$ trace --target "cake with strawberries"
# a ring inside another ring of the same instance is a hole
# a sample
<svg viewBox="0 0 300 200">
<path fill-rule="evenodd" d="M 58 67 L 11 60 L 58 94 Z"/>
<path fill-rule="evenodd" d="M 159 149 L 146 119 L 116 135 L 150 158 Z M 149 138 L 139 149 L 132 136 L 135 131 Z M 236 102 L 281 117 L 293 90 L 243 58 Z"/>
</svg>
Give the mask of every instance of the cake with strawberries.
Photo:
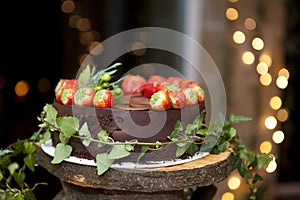
<svg viewBox="0 0 300 200">
<path fill-rule="evenodd" d="M 98 163 L 106 162 L 111 164 L 126 162 L 143 163 L 188 158 L 197 152 L 200 148 L 202 140 L 195 132 L 205 123 L 205 97 L 204 90 L 197 82 L 174 76 L 165 77 L 161 75 L 153 74 L 147 77 L 137 74 L 127 74 L 118 80 L 111 81 L 120 63 L 96 72 L 93 67 L 87 66 L 76 79 L 61 79 L 56 85 L 54 102 L 44 109 L 46 113 L 42 120 L 48 127 L 53 146 L 57 148 L 52 163 L 59 163 L 64 158 L 70 156 L 94 160 Z M 69 152 L 63 156 L 59 156 L 59 151 Z"/>
</svg>

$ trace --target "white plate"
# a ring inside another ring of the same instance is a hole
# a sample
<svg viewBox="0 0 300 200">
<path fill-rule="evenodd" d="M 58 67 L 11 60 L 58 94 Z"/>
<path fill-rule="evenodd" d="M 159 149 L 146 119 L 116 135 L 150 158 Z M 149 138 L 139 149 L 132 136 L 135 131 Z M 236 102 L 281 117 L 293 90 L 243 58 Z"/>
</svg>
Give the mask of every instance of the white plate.
<svg viewBox="0 0 300 200">
<path fill-rule="evenodd" d="M 194 156 L 184 159 L 176 159 L 168 161 L 150 161 L 144 164 L 135 163 L 131 162 L 127 162 L 117 163 L 112 165 L 111 168 L 122 168 L 127 169 L 146 168 L 150 168 L 163 167 L 176 165 L 185 163 L 193 161 L 197 159 L 202 158 L 208 155 L 210 153 L 206 152 L 197 152 Z M 97 166 L 97 165 L 94 160 L 85 159 L 83 158 L 79 158 L 74 156 L 70 156 L 63 161 L 65 161 L 78 164 L 92 166 Z M 47 154 L 53 157 L 54 155 L 55 147 L 52 146 L 52 140 L 50 139 L 41 145 L 42 150 Z"/>
</svg>

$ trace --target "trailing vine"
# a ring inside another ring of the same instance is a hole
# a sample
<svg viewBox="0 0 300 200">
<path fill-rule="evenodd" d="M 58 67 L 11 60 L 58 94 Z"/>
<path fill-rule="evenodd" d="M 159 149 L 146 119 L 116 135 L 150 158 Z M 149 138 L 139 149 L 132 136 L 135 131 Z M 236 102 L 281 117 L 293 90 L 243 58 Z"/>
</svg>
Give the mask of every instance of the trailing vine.
<svg viewBox="0 0 300 200">
<path fill-rule="evenodd" d="M 100 176 L 108 170 L 115 160 L 128 156 L 133 152 L 136 145 L 142 146 L 138 160 L 148 151 L 158 150 L 169 144 L 177 144 L 176 157 L 179 157 L 186 153 L 192 155 L 199 150 L 199 146 L 204 144 L 211 147 L 210 154 L 218 154 L 227 150 L 231 151 L 234 162 L 231 170 L 238 170 L 239 174 L 243 177 L 248 185 L 250 193 L 250 199 L 259 199 L 263 194 L 265 187 L 258 187 L 258 182 L 263 180 L 262 176 L 256 171 L 267 167 L 272 158 L 265 153 L 259 154 L 246 147 L 241 139 L 237 134 L 234 125 L 243 122 L 251 121 L 251 118 L 239 115 L 231 115 L 228 121 L 224 116 L 220 116 L 220 122 L 206 124 L 203 122 L 204 116 L 204 111 L 194 119 L 193 123 L 189 124 L 184 128 L 179 120 L 175 125 L 173 131 L 168 137 L 170 141 L 164 142 L 141 142 L 137 140 L 123 141 L 125 142 L 115 141 L 104 129 L 98 133 L 97 138 L 92 138 L 87 123 L 84 123 L 80 128 L 79 121 L 76 117 L 69 116 L 67 117 L 58 117 L 56 109 L 50 104 L 46 104 L 38 119 L 41 123 L 39 124 L 40 130 L 36 132 L 28 139 L 18 141 L 10 146 L 6 149 L 0 151 L 0 179 L 1 183 L 0 192 L 0 200 L 13 199 L 35 199 L 34 191 L 35 187 L 42 183 L 38 183 L 31 187 L 25 182 L 25 168 L 33 172 L 36 164 L 34 155 L 36 148 L 34 142 L 44 143 L 51 138 L 52 132 L 57 131 L 59 132 L 60 143 L 57 144 L 51 164 L 56 164 L 60 163 L 70 156 L 72 152 L 72 148 L 68 143 L 71 137 L 80 138 L 85 146 L 89 146 L 91 142 L 97 142 L 99 148 L 105 146 L 109 146 L 107 152 L 100 153 L 96 156 L 97 174 Z M 17 162 L 12 159 L 16 157 L 22 157 L 22 162 Z"/>
</svg>

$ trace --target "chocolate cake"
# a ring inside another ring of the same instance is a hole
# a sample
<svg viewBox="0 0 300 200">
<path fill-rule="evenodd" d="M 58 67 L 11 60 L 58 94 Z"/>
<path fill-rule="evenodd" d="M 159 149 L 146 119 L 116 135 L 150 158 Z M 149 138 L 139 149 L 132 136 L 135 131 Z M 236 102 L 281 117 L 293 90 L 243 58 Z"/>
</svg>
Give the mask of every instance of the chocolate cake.
<svg viewBox="0 0 300 200">
<path fill-rule="evenodd" d="M 74 116 L 78 118 L 81 125 L 86 121 L 91 131 L 92 138 L 96 138 L 100 130 L 106 130 L 115 141 L 121 141 L 121 142 L 133 140 L 135 139 L 141 142 L 146 142 L 155 143 L 156 141 L 165 142 L 169 141 L 168 136 L 170 136 L 177 120 L 182 121 L 182 125 L 186 127 L 186 124 L 192 123 L 196 116 L 205 109 L 204 100 L 202 103 L 192 106 L 187 106 L 180 109 L 169 109 L 164 112 L 155 110 L 139 103 L 139 102 L 147 100 L 142 96 L 134 96 L 130 98 L 132 102 L 129 104 L 137 105 L 137 107 L 133 107 L 127 104 L 110 108 L 104 108 L 82 107 L 74 105 L 70 106 L 63 105 L 54 100 L 53 106 L 57 109 L 59 117 L 66 116 Z M 97 143 L 92 143 L 88 146 L 84 146 L 80 138 L 71 138 L 69 143 L 73 148 L 72 155 L 80 158 L 95 159 L 96 155 L 107 150 L 106 147 L 98 148 Z M 176 144 L 170 144 L 158 150 L 146 153 L 141 159 L 140 162 L 153 161 L 164 161 L 176 159 Z M 144 128 L 145 132 L 140 132 L 141 136 L 136 136 L 130 133 L 130 132 L 133 127 L 126 127 L 126 124 L 130 124 L 129 120 L 133 120 L 141 129 L 151 123 L 151 118 L 154 118 L 158 121 L 164 121 L 162 128 L 157 133 L 149 132 L 149 128 Z M 128 157 L 118 160 L 118 162 L 136 162 L 138 158 L 140 150 L 140 146 L 136 146 L 133 153 Z M 60 142 L 59 137 L 59 133 L 55 131 L 52 135 L 53 146 Z M 123 99 L 128 99 L 129 95 L 125 95 Z M 184 158 L 185 155 L 180 158 Z"/>
</svg>

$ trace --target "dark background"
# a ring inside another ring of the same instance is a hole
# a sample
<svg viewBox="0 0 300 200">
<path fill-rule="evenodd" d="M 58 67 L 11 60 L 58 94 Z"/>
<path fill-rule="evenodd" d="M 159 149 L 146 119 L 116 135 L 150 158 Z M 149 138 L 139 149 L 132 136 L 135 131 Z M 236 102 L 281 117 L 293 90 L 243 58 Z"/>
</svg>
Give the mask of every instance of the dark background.
<svg viewBox="0 0 300 200">
<path fill-rule="evenodd" d="M 0 67 L 0 148 L 4 148 L 18 139 L 29 137 L 37 128 L 38 122 L 37 117 L 46 103 L 51 103 L 54 96 L 54 88 L 59 79 L 63 77 L 73 77 L 79 68 L 78 57 L 84 48 L 77 43 L 78 37 L 78 32 L 67 26 L 67 15 L 60 10 L 61 1 L 49 0 L 42 1 L 7 1 L 1 6 L 2 10 L 0 15 L 1 23 L 1 45 L 2 49 Z M 300 101 L 299 94 L 300 58 L 300 18 L 299 14 L 300 6 L 300 1 L 294 0 L 287 0 L 286 39 L 284 43 L 286 64 L 290 73 L 289 86 L 283 91 L 284 103 L 290 112 L 290 119 L 282 124 L 287 138 L 280 146 L 278 182 L 300 181 L 299 145 L 300 137 L 300 107 L 296 102 Z M 129 1 L 125 4 L 120 1 L 101 1 L 102 7 L 99 0 L 85 1 L 84 5 L 94 5 L 103 9 L 98 11 L 99 17 L 93 16 L 95 12 L 87 12 L 92 8 L 83 7 L 83 13 L 94 20 L 93 24 L 97 25 L 102 36 L 101 40 L 125 30 L 138 27 L 149 26 L 157 26 L 180 30 L 182 26 L 180 19 L 180 1 L 139 1 Z M 38 168 L 35 176 L 30 177 L 32 182 L 47 182 L 49 186 L 41 186 L 37 188 L 38 199 L 45 196 L 45 191 L 53 191 L 47 194 L 47 198 L 52 199 L 60 189 L 60 184 L 56 177 L 51 176 L 43 168 Z M 20 98 L 15 95 L 14 86 L 19 80 L 27 80 L 30 86 L 30 92 L 24 97 Z M 40 92 L 37 87 L 39 78 L 45 78 L 49 80 L 51 89 L 45 92 Z M 128 63 L 137 61 L 129 56 L 123 59 Z M 169 12 L 164 12 L 167 7 Z M 150 13 L 151 8 L 155 11 Z M 5 14 L 4 10 L 9 12 Z"/>
</svg>

